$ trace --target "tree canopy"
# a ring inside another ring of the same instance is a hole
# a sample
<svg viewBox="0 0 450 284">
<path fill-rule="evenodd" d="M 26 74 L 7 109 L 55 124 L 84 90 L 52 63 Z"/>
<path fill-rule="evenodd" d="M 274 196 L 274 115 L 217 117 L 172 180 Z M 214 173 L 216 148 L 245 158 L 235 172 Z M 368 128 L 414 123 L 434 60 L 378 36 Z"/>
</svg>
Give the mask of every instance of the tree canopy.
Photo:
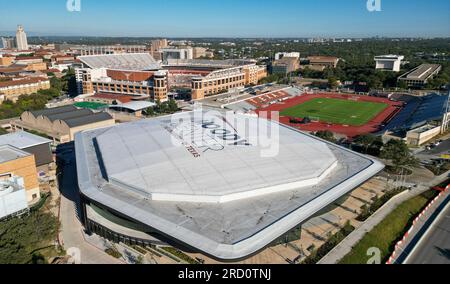
<svg viewBox="0 0 450 284">
<path fill-rule="evenodd" d="M 34 212 L 28 216 L 24 216 L 20 218 L 15 218 L 8 221 L 0 222 L 0 263 L 5 264 L 26 264 L 35 262 L 39 264 L 42 260 L 42 257 L 39 252 L 40 249 L 46 248 L 51 244 L 57 233 L 59 225 L 58 219 L 50 213 Z"/>
<path fill-rule="evenodd" d="M 319 131 L 315 133 L 315 137 L 316 136 L 327 141 L 334 143 L 337 141 L 333 133 L 329 131 Z"/>
<path fill-rule="evenodd" d="M 395 168 L 396 167 L 409 166 L 414 166 L 418 164 L 417 160 L 411 153 L 407 145 L 404 141 L 400 140 L 393 139 L 386 143 L 382 148 L 380 157 L 384 159 L 391 160 Z"/>
</svg>

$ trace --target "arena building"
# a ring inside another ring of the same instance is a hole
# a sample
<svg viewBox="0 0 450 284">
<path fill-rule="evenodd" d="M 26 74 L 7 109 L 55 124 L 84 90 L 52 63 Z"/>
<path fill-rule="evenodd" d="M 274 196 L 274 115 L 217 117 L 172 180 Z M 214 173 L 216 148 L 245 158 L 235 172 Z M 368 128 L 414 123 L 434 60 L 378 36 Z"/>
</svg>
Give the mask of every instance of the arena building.
<svg viewBox="0 0 450 284">
<path fill-rule="evenodd" d="M 146 245 L 168 243 L 226 261 L 243 259 L 262 250 L 301 225 L 315 214 L 351 191 L 381 171 L 384 166 L 375 160 L 277 123 L 252 116 L 216 112 L 212 113 L 194 111 L 88 131 L 78 133 L 75 140 L 78 180 L 82 203 L 84 224 L 87 230 L 117 242 Z M 266 127 L 274 131 L 265 141 L 262 129 Z"/>
</svg>

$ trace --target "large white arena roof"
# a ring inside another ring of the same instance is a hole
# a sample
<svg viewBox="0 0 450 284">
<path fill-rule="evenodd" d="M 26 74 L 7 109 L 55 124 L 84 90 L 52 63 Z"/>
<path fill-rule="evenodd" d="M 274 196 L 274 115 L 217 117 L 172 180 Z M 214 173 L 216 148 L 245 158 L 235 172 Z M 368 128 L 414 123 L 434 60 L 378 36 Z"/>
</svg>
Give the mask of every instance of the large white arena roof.
<svg viewBox="0 0 450 284">
<path fill-rule="evenodd" d="M 79 186 L 83 195 L 136 221 L 145 224 L 178 241 L 219 259 L 232 260 L 245 257 L 258 251 L 382 170 L 383 165 L 368 158 L 294 130 L 260 118 L 234 114 L 189 112 L 79 133 L 75 138 Z M 280 135 L 266 135 L 262 129 L 267 129 Z"/>
<path fill-rule="evenodd" d="M 97 69 L 102 68 L 120 70 L 136 71 L 157 70 L 161 68 L 160 64 L 148 53 L 127 53 L 123 54 L 118 54 L 96 55 L 79 56 L 78 59 L 90 68 Z"/>
</svg>

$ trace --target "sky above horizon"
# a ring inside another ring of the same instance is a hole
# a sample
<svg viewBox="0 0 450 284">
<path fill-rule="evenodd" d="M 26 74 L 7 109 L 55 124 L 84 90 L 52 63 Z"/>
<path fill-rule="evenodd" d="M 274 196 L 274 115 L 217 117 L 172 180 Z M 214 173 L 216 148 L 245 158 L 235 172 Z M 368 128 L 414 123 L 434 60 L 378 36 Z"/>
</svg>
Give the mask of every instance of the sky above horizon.
<svg viewBox="0 0 450 284">
<path fill-rule="evenodd" d="M 0 3 L 0 32 L 15 31 L 18 24 L 22 24 L 28 33 L 42 35 L 142 37 L 369 37 L 373 36 L 402 37 L 450 37 L 450 0 L 381 0 L 381 12 L 369 12 L 367 8 L 367 0 L 187 0 L 81 0 L 81 12 L 69 12 L 66 7 L 67 0 L 7 0 Z"/>
</svg>

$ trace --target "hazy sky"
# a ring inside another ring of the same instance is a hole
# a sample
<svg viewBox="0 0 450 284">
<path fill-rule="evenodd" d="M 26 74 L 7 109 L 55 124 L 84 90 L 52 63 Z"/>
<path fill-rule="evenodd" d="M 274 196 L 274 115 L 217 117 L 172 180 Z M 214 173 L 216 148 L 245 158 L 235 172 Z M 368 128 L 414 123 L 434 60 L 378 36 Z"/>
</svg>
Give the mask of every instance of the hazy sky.
<svg viewBox="0 0 450 284">
<path fill-rule="evenodd" d="M 367 0 L 125 0 L 81 0 L 81 12 L 69 12 L 66 8 L 67 0 L 2 0 L 0 6 L 0 31 L 15 31 L 17 24 L 23 24 L 28 32 L 49 35 L 131 36 L 190 37 L 309 37 L 313 36 L 334 37 L 363 37 L 376 35 L 398 37 L 423 36 L 427 37 L 442 36 L 450 36 L 450 0 L 381 0 L 382 12 L 368 12 L 367 7 Z"/>
</svg>

